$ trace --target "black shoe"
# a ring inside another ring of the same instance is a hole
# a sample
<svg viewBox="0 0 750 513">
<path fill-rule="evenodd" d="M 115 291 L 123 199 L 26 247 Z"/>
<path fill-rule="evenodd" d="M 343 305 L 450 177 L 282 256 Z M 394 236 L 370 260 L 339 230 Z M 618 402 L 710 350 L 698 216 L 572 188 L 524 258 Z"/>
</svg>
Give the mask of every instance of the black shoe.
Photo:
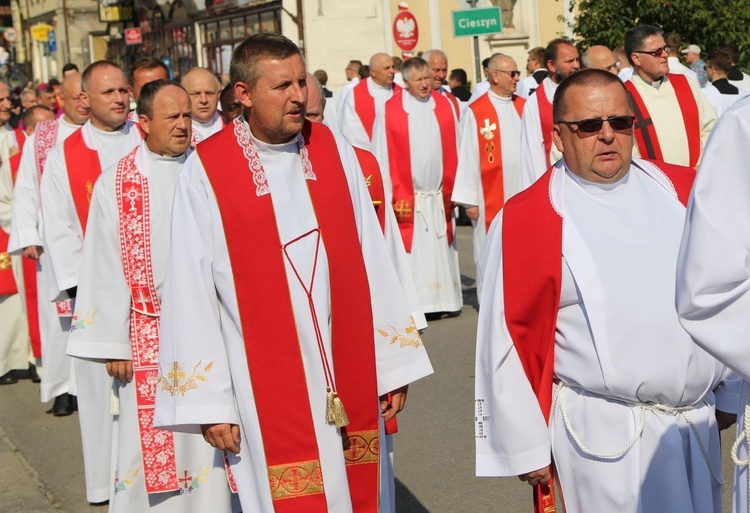
<svg viewBox="0 0 750 513">
<path fill-rule="evenodd" d="M 14 384 L 18 382 L 18 380 L 15 376 L 15 371 L 12 370 L 2 376 L 0 376 L 0 385 L 5 385 Z"/>
<path fill-rule="evenodd" d="M 54 416 L 59 417 L 71 415 L 75 410 L 74 404 L 75 398 L 67 393 L 64 393 L 56 397 L 52 408 L 52 412 Z"/>
<path fill-rule="evenodd" d="M 40 383 L 41 379 L 37 373 L 36 368 L 34 364 L 29 364 L 28 370 L 16 371 L 16 379 L 28 379 L 32 381 L 30 382 L 36 383 Z"/>
</svg>

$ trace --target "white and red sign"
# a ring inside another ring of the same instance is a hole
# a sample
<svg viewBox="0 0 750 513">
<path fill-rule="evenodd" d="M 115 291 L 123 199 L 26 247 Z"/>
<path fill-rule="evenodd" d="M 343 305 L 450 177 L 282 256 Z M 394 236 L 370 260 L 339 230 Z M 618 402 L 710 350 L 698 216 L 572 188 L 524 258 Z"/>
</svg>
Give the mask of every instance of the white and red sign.
<svg viewBox="0 0 750 513">
<path fill-rule="evenodd" d="M 3 36 L 6 41 L 11 43 L 16 42 L 17 38 L 17 33 L 15 29 L 11 27 L 7 27 L 3 32 Z"/>
<path fill-rule="evenodd" d="M 125 32 L 125 37 L 126 45 L 136 45 L 142 43 L 142 34 L 141 29 L 136 27 L 137 28 L 126 28 L 124 32 Z"/>
<path fill-rule="evenodd" d="M 417 46 L 418 38 L 418 28 L 417 21 L 413 14 L 408 9 L 408 5 L 404 2 L 399 3 L 399 12 L 396 16 L 393 23 L 393 36 L 396 43 L 399 48 L 406 52 L 413 50 Z"/>
</svg>

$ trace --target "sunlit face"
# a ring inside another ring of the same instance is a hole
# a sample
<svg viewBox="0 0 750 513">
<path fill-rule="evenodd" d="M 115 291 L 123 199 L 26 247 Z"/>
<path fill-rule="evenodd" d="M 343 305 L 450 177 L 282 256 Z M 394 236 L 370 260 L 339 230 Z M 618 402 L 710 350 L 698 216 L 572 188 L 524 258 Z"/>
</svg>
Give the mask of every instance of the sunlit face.
<svg viewBox="0 0 750 513">
<path fill-rule="evenodd" d="M 570 75 L 580 70 L 580 62 L 579 53 L 575 46 L 568 44 L 560 44 L 557 49 L 557 55 L 555 61 L 548 61 L 548 67 L 554 82 L 559 83 Z"/>
<path fill-rule="evenodd" d="M 633 64 L 636 71 L 642 78 L 654 82 L 660 79 L 669 72 L 668 56 L 668 52 L 662 50 L 657 56 L 642 52 L 652 52 L 663 48 L 667 45 L 662 35 L 653 35 L 645 39 L 642 48 L 632 53 Z"/>
<path fill-rule="evenodd" d="M 431 93 L 432 88 L 431 86 L 433 82 L 431 76 L 431 71 L 428 66 L 421 69 L 413 68 L 411 69 L 409 78 L 404 80 L 407 91 L 413 96 L 418 99 L 426 99 Z"/>
<path fill-rule="evenodd" d="M 0 82 L 0 126 L 4 126 L 10 119 L 11 115 L 11 108 L 10 91 L 8 86 L 5 82 Z"/>
<path fill-rule="evenodd" d="M 62 106 L 66 120 L 74 124 L 82 125 L 90 118 L 90 110 L 83 100 L 81 86 L 81 75 L 78 73 L 70 73 L 64 80 L 62 88 Z"/>
<path fill-rule="evenodd" d="M 212 121 L 218 108 L 220 86 L 215 76 L 207 70 L 199 69 L 195 69 L 188 73 L 183 80 L 183 85 L 190 95 L 193 109 L 193 119 L 199 122 L 204 123 Z"/>
<path fill-rule="evenodd" d="M 94 69 L 90 76 L 87 91 L 80 93 L 84 106 L 90 108 L 92 125 L 102 130 L 112 131 L 117 129 L 124 124 L 127 118 L 129 107 L 129 92 L 125 75 L 117 66 L 100 66 Z"/>
<path fill-rule="evenodd" d="M 588 181 L 601 183 L 614 182 L 626 174 L 630 166 L 633 143 L 633 129 L 614 131 L 609 123 L 605 122 L 598 133 L 581 133 L 576 127 L 559 123 L 554 124 L 552 132 L 554 142 L 558 150 L 563 153 L 566 164 L 573 173 Z M 613 116 L 632 116 L 633 113 L 628 103 L 626 92 L 620 84 L 612 83 L 606 86 L 574 86 L 568 89 L 564 99 L 566 108 L 563 114 L 563 121 L 573 121 L 594 118 L 607 118 Z"/>
<path fill-rule="evenodd" d="M 370 75 L 375 83 L 381 86 L 388 86 L 392 84 L 394 79 L 395 74 L 392 57 L 383 54 L 377 56 L 371 61 L 370 70 Z"/>
<path fill-rule="evenodd" d="M 167 71 L 161 67 L 155 67 L 157 68 L 149 69 L 143 68 L 136 70 L 133 74 L 133 85 L 131 89 L 131 93 L 135 101 L 137 102 L 141 90 L 144 85 L 150 82 L 160 79 L 169 79 Z"/>
<path fill-rule="evenodd" d="M 170 85 L 159 90 L 154 98 L 151 118 L 139 113 L 139 123 L 146 135 L 146 144 L 151 151 L 157 154 L 172 157 L 180 155 L 186 151 L 190 143 L 192 134 L 191 105 L 189 96 L 179 87 Z"/>
<path fill-rule="evenodd" d="M 304 62 L 298 54 L 282 60 L 266 59 L 258 61 L 258 79 L 252 90 L 247 84 L 240 82 L 235 83 L 235 92 L 241 104 L 248 109 L 247 119 L 254 136 L 264 142 L 274 144 L 286 143 L 301 132 L 305 119 L 305 112 L 308 92 Z"/>
<path fill-rule="evenodd" d="M 509 97 L 516 92 L 517 86 L 520 79 L 520 73 L 511 73 L 518 71 L 516 63 L 512 58 L 506 57 L 501 58 L 496 58 L 495 61 L 490 63 L 490 77 L 491 87 L 494 93 L 504 97 Z"/>
<path fill-rule="evenodd" d="M 432 89 L 439 89 L 443 84 L 448 73 L 448 69 L 447 59 L 439 54 L 431 54 L 428 62 Z"/>
</svg>

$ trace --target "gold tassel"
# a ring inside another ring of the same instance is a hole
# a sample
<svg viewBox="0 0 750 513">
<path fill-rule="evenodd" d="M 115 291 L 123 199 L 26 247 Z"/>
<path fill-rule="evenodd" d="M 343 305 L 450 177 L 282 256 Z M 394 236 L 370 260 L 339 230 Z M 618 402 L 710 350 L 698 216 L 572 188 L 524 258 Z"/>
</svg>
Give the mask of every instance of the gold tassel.
<svg viewBox="0 0 750 513">
<path fill-rule="evenodd" d="M 326 421 L 330 423 L 334 423 L 337 428 L 345 427 L 349 424 L 349 420 L 344 408 L 344 406 L 338 395 L 330 391 L 327 394 Z"/>
</svg>

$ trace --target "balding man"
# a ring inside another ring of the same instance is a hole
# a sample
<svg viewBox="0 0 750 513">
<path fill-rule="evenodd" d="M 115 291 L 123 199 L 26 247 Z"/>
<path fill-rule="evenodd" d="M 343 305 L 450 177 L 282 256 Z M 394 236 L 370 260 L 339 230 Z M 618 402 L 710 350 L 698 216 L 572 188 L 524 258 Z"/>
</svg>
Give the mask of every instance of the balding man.
<svg viewBox="0 0 750 513">
<path fill-rule="evenodd" d="M 599 45 L 595 45 L 590 47 L 589 47 L 582 57 L 582 67 L 589 69 L 600 69 L 611 73 L 615 75 L 619 75 L 619 62 L 612 51 L 605 46 Z"/>
<path fill-rule="evenodd" d="M 491 228 L 481 270 L 485 279 L 478 329 L 476 367 L 476 468 L 478 476 L 517 476 L 537 488 L 538 513 L 555 504 L 549 494 L 551 472 L 555 472 L 568 512 L 721 512 L 721 454 L 712 392 L 722 379 L 725 368 L 694 343 L 679 321 L 674 302 L 677 258 L 685 217 L 685 208 L 695 172 L 687 168 L 632 158 L 634 114 L 622 81 L 603 70 L 584 70 L 564 80 L 555 93 L 553 137 L 563 157 L 530 187 L 509 200 Z"/>
<path fill-rule="evenodd" d="M 470 104 L 461 121 L 458 166 L 452 196 L 452 201 L 464 205 L 473 225 L 473 244 L 475 265 L 478 265 L 488 228 L 506 200 L 521 190 L 520 159 L 521 117 L 526 101 L 514 94 L 520 77 L 516 62 L 508 55 L 494 54 L 488 64 L 489 91 Z M 481 297 L 482 282 L 479 274 L 477 280 L 477 296 Z"/>
<path fill-rule="evenodd" d="M 55 281 L 50 299 L 59 299 L 63 293 L 75 297 L 91 196 L 94 184 L 102 171 L 112 165 L 140 143 L 141 135 L 136 125 L 127 119 L 129 108 L 129 92 L 126 76 L 116 64 L 101 60 L 91 64 L 82 74 L 81 104 L 90 108 L 90 118 L 83 126 L 49 152 L 41 182 L 41 192 L 45 249 L 54 270 Z M 94 503 L 107 501 L 113 484 L 110 478 L 110 453 L 113 419 L 111 408 L 113 381 L 100 363 L 79 359 L 74 362 L 88 501 Z M 84 329 L 92 319 L 93 312 L 83 312 L 80 317 L 71 319 L 71 330 Z"/>
<path fill-rule="evenodd" d="M 535 91 L 532 101 L 526 103 L 522 119 L 521 152 L 521 170 L 524 189 L 532 184 L 553 163 L 562 156 L 556 149 L 552 140 L 552 102 L 555 91 L 560 83 L 566 78 L 580 69 L 579 53 L 576 47 L 569 41 L 565 39 L 555 39 L 549 43 L 545 49 L 545 59 L 548 75 Z"/>
<path fill-rule="evenodd" d="M 442 50 L 436 49 L 431 49 L 424 53 L 422 58 L 428 63 L 430 72 L 430 84 L 432 89 L 449 100 L 457 118 L 460 118 L 460 107 L 458 99 L 444 86 L 448 72 L 448 61 L 447 56 Z"/>
<path fill-rule="evenodd" d="M 351 145 L 370 151 L 375 119 L 378 113 L 382 111 L 386 102 L 401 88 L 393 83 L 394 77 L 393 61 L 392 57 L 384 53 L 376 53 L 370 60 L 369 64 L 370 76 L 366 79 L 361 81 L 353 88 L 351 93 L 344 99 L 341 110 L 338 115 L 338 127 L 339 131 Z"/>
<path fill-rule="evenodd" d="M 222 129 L 224 125 L 222 118 L 217 111 L 221 86 L 220 82 L 212 72 L 204 68 L 197 67 L 188 71 L 182 79 L 181 84 L 188 92 L 191 98 L 193 125 L 193 145 L 204 140 Z"/>
<path fill-rule="evenodd" d="M 49 287 L 55 282 L 48 255 L 44 250 L 44 233 L 40 197 L 40 183 L 47 157 L 52 148 L 64 141 L 89 119 L 90 109 L 81 99 L 81 73 L 68 73 L 62 84 L 62 103 L 63 115 L 52 121 L 39 123 L 28 139 L 21 156 L 14 192 L 13 219 L 9 248 L 11 252 L 36 261 L 36 304 L 27 308 L 37 311 L 41 344 L 43 375 L 40 390 L 41 402 L 55 401 L 50 411 L 56 416 L 70 415 L 75 410 L 75 404 L 70 395 L 73 391 L 71 384 L 72 363 L 65 352 L 69 333 L 72 312 L 70 298 L 64 293 L 57 303 L 50 301 L 54 294 Z M 88 497 L 91 502 L 102 502 L 106 497 L 93 494 Z"/>
</svg>

